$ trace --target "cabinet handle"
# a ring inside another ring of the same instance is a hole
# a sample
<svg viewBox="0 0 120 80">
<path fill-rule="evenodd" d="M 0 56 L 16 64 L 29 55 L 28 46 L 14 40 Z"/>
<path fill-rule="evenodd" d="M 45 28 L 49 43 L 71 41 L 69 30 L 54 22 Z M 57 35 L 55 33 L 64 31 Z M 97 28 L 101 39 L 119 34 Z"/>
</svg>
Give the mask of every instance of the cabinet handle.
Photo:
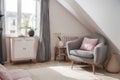
<svg viewBox="0 0 120 80">
<path fill-rule="evenodd" d="M 14 40 L 17 41 L 23 41 L 20 39 L 16 39 L 18 40 Z"/>
<path fill-rule="evenodd" d="M 26 41 L 33 41 L 35 39 L 26 39 Z"/>
<path fill-rule="evenodd" d="M 23 48 L 23 50 L 26 50 L 26 48 Z"/>
</svg>

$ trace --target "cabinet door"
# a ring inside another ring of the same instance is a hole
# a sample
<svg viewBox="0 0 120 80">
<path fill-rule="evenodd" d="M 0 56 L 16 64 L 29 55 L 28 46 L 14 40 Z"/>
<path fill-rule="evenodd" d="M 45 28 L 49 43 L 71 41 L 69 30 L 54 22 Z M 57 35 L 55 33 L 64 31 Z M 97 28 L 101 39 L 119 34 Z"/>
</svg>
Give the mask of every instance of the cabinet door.
<svg viewBox="0 0 120 80">
<path fill-rule="evenodd" d="M 36 55 L 34 54 L 36 54 L 34 50 L 35 50 L 35 39 L 33 38 L 26 38 L 25 41 L 24 47 L 26 48 L 25 52 L 25 56 L 32 59 L 36 57 Z"/>
<path fill-rule="evenodd" d="M 14 43 L 12 47 L 13 47 L 13 59 L 16 59 L 14 60 L 19 59 L 25 58 L 24 54 L 25 48 L 24 46 L 25 42 L 23 38 L 14 38 Z"/>
</svg>

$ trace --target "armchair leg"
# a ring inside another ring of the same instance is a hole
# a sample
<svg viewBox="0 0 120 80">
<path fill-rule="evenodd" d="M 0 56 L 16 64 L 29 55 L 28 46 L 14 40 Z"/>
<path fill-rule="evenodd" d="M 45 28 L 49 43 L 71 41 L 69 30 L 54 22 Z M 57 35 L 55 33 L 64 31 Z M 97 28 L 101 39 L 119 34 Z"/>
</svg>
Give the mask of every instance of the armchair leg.
<svg viewBox="0 0 120 80">
<path fill-rule="evenodd" d="M 73 69 L 74 61 L 71 61 L 71 69 Z"/>
<path fill-rule="evenodd" d="M 92 64 L 92 68 L 94 75 L 95 73 L 95 66 L 96 65 Z"/>
</svg>

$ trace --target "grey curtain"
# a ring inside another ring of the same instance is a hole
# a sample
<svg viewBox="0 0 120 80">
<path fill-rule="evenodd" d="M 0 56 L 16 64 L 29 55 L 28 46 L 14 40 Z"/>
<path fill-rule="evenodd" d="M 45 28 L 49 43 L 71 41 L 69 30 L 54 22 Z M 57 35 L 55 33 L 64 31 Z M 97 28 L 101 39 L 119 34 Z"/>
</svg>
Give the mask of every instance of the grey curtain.
<svg viewBox="0 0 120 80">
<path fill-rule="evenodd" d="M 6 60 L 7 62 L 7 57 L 6 48 L 5 35 L 5 16 L 2 16 L 0 19 L 0 27 L 2 30 L 2 53 L 0 53 L 2 57 L 1 56 L 2 60 L 2 62 L 3 64 Z M 4 15 L 5 11 L 4 13 L 4 0 L 0 0 L 0 14 L 3 15 Z M 1 44 L 0 43 L 0 45 L 1 45 Z"/>
<path fill-rule="evenodd" d="M 50 30 L 49 15 L 49 0 L 41 0 L 41 9 L 40 13 L 41 11 L 40 22 L 40 32 L 39 36 L 38 49 L 37 60 L 38 62 L 49 61 L 51 58 L 50 43 Z"/>
</svg>

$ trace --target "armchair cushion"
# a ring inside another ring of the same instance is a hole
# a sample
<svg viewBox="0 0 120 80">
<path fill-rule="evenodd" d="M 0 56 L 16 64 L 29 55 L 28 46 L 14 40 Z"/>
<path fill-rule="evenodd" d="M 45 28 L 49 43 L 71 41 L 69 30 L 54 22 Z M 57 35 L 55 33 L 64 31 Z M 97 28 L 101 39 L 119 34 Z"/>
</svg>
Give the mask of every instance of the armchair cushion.
<svg viewBox="0 0 120 80">
<path fill-rule="evenodd" d="M 70 50 L 70 54 L 76 56 L 86 58 L 91 58 L 92 60 L 93 56 L 93 51 L 89 51 L 79 50 Z"/>
<path fill-rule="evenodd" d="M 92 51 L 96 45 L 98 41 L 98 39 L 92 39 L 85 37 L 80 48 L 81 50 L 85 50 Z"/>
</svg>

